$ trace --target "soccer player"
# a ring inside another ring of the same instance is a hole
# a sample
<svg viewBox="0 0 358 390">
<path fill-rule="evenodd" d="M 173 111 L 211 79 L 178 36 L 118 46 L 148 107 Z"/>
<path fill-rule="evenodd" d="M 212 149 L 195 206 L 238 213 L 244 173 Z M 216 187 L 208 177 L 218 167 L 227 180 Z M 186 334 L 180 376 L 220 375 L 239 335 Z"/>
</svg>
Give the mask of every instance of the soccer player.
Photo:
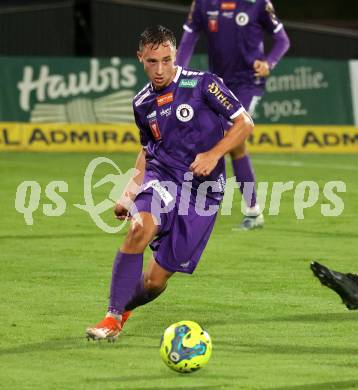
<svg viewBox="0 0 358 390">
<path fill-rule="evenodd" d="M 358 309 L 358 275 L 350 273 L 342 273 L 335 271 L 331 270 L 327 267 L 317 262 L 311 262 L 311 269 L 316 277 L 320 280 L 321 284 L 328 287 L 337 293 L 341 297 L 342 301 L 346 306 L 349 310 L 353 310 Z"/>
<path fill-rule="evenodd" d="M 213 229 L 217 211 L 223 196 L 225 181 L 225 171 L 224 154 L 242 144 L 253 129 L 252 120 L 239 101 L 218 77 L 210 73 L 196 72 L 175 65 L 176 41 L 172 31 L 162 26 L 145 29 L 140 38 L 138 57 L 150 81 L 137 95 L 133 101 L 134 116 L 139 129 L 142 148 L 138 156 L 135 167 L 138 173 L 127 186 L 115 209 L 115 213 L 119 219 L 126 219 L 130 211 L 130 227 L 122 245 L 116 256 L 113 267 L 108 310 L 104 320 L 86 330 L 88 338 L 115 340 L 132 310 L 153 300 L 165 289 L 169 278 L 176 272 L 193 273 Z M 143 253 L 148 244 L 154 253 L 146 270 L 142 275 Z M 222 127 L 221 116 L 234 123 L 225 134 Z"/>
<path fill-rule="evenodd" d="M 277 17 L 271 2 L 267 0 L 194 0 L 188 17 L 184 26 L 184 32 L 178 49 L 177 64 L 184 66 L 188 65 L 201 31 L 206 35 L 208 43 L 209 69 L 223 79 L 224 83 L 232 90 L 249 113 L 253 114 L 256 105 L 264 94 L 265 82 L 271 71 L 289 48 L 289 40 L 282 24 Z M 263 226 L 264 220 L 262 213 L 256 199 L 255 180 L 254 171 L 244 143 L 231 150 L 233 170 L 247 206 L 244 218 L 239 229 L 248 230 Z M 273 46 L 268 54 L 264 54 L 264 39 L 265 31 L 273 37 Z M 248 183 L 245 190 L 244 183 Z"/>
</svg>

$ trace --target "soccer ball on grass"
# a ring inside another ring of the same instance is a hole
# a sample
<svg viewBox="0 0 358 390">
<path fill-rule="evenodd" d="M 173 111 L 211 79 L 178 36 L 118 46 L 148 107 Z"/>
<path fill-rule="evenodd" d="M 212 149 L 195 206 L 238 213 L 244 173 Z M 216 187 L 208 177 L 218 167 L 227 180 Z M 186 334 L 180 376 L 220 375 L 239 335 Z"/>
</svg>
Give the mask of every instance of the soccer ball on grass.
<svg viewBox="0 0 358 390">
<path fill-rule="evenodd" d="M 206 365 L 210 358 L 212 351 L 212 343 L 209 335 L 198 323 L 191 321 L 180 321 L 169 326 L 165 331 L 161 339 L 160 354 L 163 361 L 169 368 L 181 373 L 190 373 L 195 371 Z"/>
</svg>

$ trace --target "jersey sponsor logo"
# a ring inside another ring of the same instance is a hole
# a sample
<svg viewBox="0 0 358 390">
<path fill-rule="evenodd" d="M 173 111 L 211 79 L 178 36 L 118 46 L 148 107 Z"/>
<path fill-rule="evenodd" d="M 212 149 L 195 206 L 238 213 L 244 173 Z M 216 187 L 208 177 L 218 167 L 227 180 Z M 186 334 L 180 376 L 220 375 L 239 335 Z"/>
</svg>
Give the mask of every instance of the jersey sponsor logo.
<svg viewBox="0 0 358 390">
<path fill-rule="evenodd" d="M 173 97 L 173 93 L 171 92 L 168 93 L 164 95 L 160 95 L 162 96 L 157 97 L 157 103 L 159 107 L 169 103 L 172 102 L 173 102 L 174 98 Z"/>
<path fill-rule="evenodd" d="M 214 81 L 208 86 L 208 92 L 214 95 L 219 102 L 228 110 L 230 110 L 234 107 L 233 106 L 222 92 L 218 84 Z"/>
<path fill-rule="evenodd" d="M 190 121 L 193 117 L 194 115 L 194 111 L 192 107 L 188 104 L 182 104 L 178 106 L 176 110 L 176 117 L 182 122 L 186 122 Z"/>
<path fill-rule="evenodd" d="M 236 9 L 236 2 L 224 2 L 222 3 L 221 4 L 221 10 L 226 11 L 232 11 Z"/>
<path fill-rule="evenodd" d="M 218 32 L 218 21 L 217 17 L 211 16 L 210 16 L 208 20 L 208 28 L 210 32 Z"/>
<path fill-rule="evenodd" d="M 158 112 L 154 111 L 153 112 L 148 115 L 147 114 L 147 119 L 150 119 L 156 117 L 157 113 Z"/>
<path fill-rule="evenodd" d="M 184 88 L 195 88 L 198 82 L 198 79 L 181 79 L 179 86 L 179 87 Z"/>
<path fill-rule="evenodd" d="M 172 107 L 171 106 L 165 109 L 163 108 L 160 112 L 160 116 L 161 116 L 169 117 L 171 115 L 172 111 Z"/>
<path fill-rule="evenodd" d="M 234 12 L 224 12 L 222 13 L 223 17 L 229 18 L 229 19 L 233 18 L 234 14 Z"/>
<path fill-rule="evenodd" d="M 161 135 L 158 122 L 156 118 L 154 118 L 149 121 L 149 125 L 153 136 L 156 141 L 159 141 L 161 139 Z"/>
<path fill-rule="evenodd" d="M 249 17 L 247 13 L 241 12 L 236 15 L 236 22 L 239 26 L 243 26 L 247 25 L 249 21 Z"/>
<path fill-rule="evenodd" d="M 212 16 L 218 16 L 219 15 L 219 11 L 207 11 L 207 15 Z"/>
</svg>

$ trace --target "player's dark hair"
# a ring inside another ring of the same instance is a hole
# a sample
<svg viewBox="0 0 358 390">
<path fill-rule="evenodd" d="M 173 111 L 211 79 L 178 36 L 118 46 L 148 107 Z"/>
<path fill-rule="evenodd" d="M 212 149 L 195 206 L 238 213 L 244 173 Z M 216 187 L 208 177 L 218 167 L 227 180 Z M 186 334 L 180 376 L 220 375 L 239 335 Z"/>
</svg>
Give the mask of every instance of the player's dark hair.
<svg viewBox="0 0 358 390">
<path fill-rule="evenodd" d="M 169 29 L 161 25 L 157 25 L 155 26 L 149 27 L 145 30 L 143 32 L 140 36 L 139 44 L 139 48 L 140 52 L 146 45 L 151 45 L 153 49 L 157 49 L 160 45 L 165 43 L 169 41 L 175 48 L 176 46 L 176 39 L 174 33 Z"/>
</svg>

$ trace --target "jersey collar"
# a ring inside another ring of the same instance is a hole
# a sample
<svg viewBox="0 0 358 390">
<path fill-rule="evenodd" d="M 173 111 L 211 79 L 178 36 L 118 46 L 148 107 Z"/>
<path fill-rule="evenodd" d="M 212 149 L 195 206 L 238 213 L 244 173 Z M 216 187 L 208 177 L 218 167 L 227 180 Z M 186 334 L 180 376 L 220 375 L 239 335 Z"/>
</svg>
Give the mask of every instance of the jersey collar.
<svg viewBox="0 0 358 390">
<path fill-rule="evenodd" d="M 174 83 L 178 83 L 177 82 L 180 76 L 182 71 L 182 67 L 181 66 L 177 66 L 177 71 L 175 76 L 173 80 Z"/>
</svg>

